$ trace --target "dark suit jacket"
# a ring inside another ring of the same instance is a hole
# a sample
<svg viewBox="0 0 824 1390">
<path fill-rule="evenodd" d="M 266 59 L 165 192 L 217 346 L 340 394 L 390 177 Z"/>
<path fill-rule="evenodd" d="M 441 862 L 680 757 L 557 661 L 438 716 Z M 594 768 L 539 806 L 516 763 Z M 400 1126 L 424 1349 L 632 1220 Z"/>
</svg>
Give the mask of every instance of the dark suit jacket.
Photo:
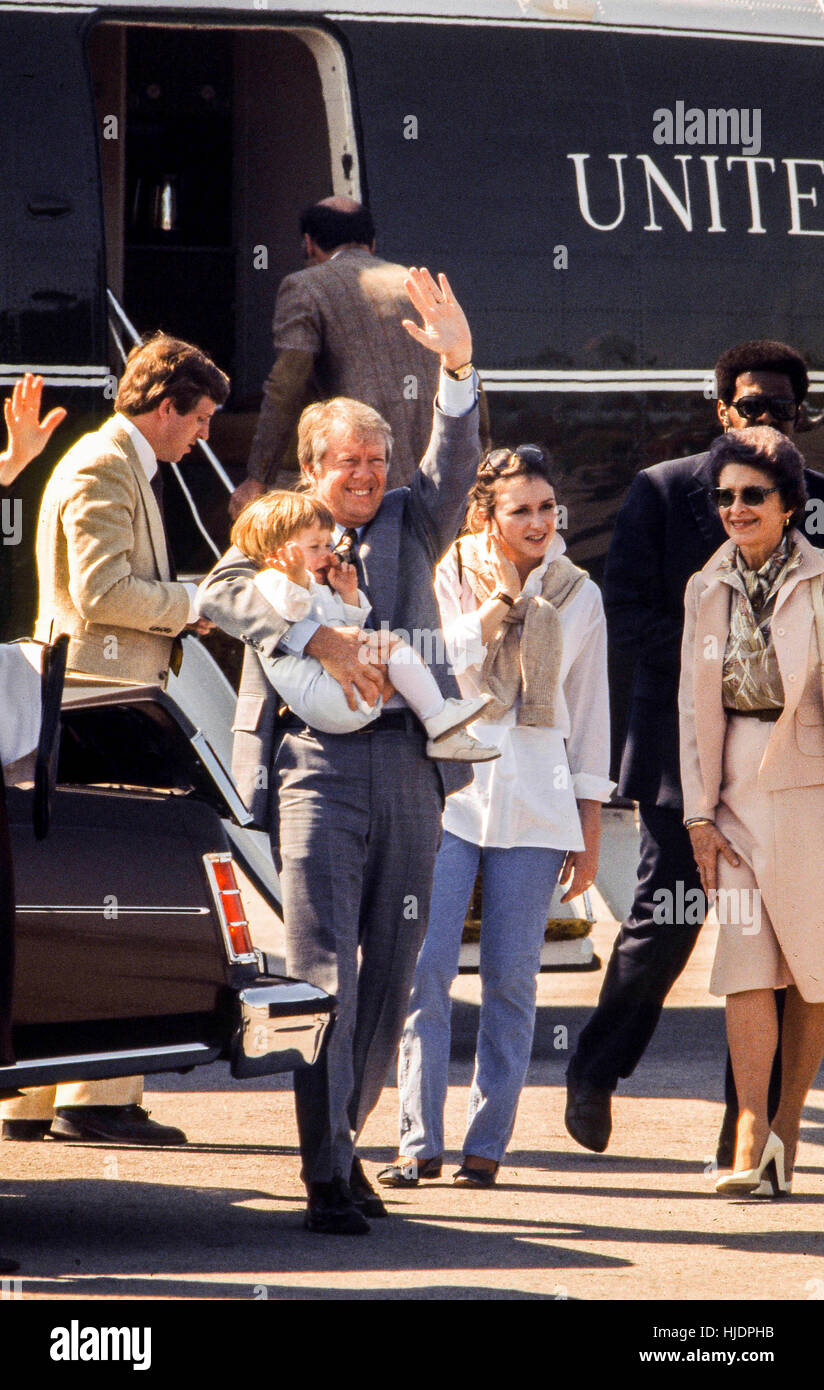
<svg viewBox="0 0 824 1390">
<path fill-rule="evenodd" d="M 468 491 L 475 479 L 480 461 L 477 407 L 463 417 L 446 417 L 436 406 L 430 444 L 409 486 L 387 492 L 375 517 L 362 531 L 359 553 L 374 626 L 402 630 L 428 664 L 444 696 L 456 696 L 460 693 L 441 642 L 429 643 L 432 635 L 440 632 L 440 617 L 433 586 L 434 568 L 456 537 L 463 519 Z M 256 566 L 233 546 L 204 580 L 201 590 L 201 613 L 247 644 L 234 727 L 233 773 L 239 789 L 257 824 L 271 830 L 275 808 L 269 800 L 279 698 L 266 678 L 256 653 L 273 654 L 289 625 L 278 619 L 252 582 Z M 438 763 L 446 794 L 468 783 L 472 774 L 464 763 Z"/>
<path fill-rule="evenodd" d="M 620 794 L 641 801 L 680 810 L 682 803 L 680 779 L 677 699 L 686 584 L 727 537 L 708 491 L 712 485 L 706 453 L 664 462 L 637 474 L 616 520 L 604 574 L 604 596 L 611 647 L 636 662 L 618 789 Z M 824 501 L 824 476 L 808 468 L 804 474 L 809 497 Z M 824 547 L 824 537 L 812 524 L 806 533 L 813 544 Z"/>
</svg>

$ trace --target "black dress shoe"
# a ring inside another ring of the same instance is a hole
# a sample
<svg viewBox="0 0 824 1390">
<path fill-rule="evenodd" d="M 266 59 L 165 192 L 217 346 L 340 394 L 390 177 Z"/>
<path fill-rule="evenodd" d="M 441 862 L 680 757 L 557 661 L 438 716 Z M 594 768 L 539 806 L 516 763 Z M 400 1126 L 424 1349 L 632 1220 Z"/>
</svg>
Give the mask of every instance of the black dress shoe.
<svg viewBox="0 0 824 1390">
<path fill-rule="evenodd" d="M 364 1216 L 371 1219 L 385 1218 L 389 1214 L 385 1205 L 366 1177 L 359 1158 L 356 1154 L 353 1159 L 349 1185 L 353 1203 Z"/>
<path fill-rule="evenodd" d="M 592 1086 L 576 1076 L 571 1065 L 567 1073 L 567 1097 L 565 1115 L 565 1125 L 571 1136 L 582 1146 L 600 1154 L 606 1150 L 611 1133 L 611 1091 Z"/>
<path fill-rule="evenodd" d="M 354 1235 L 367 1234 L 370 1229 L 369 1224 L 361 1210 L 355 1204 L 349 1186 L 337 1172 L 330 1182 L 311 1182 L 308 1186 L 308 1203 L 304 1218 L 304 1227 L 309 1231 L 326 1234 Z"/>
<path fill-rule="evenodd" d="M 55 1139 L 132 1145 L 181 1145 L 186 1143 L 186 1136 L 180 1129 L 151 1121 L 146 1110 L 135 1104 L 126 1106 L 77 1106 L 56 1108 L 50 1131 Z"/>
<path fill-rule="evenodd" d="M 50 1119 L 44 1120 L 18 1120 L 2 1120 L 2 1139 L 24 1142 L 31 1142 L 42 1141 L 50 1130 L 52 1121 Z"/>
<path fill-rule="evenodd" d="M 719 1168 L 733 1168 L 735 1155 L 737 1123 L 737 1112 L 728 1105 L 725 1110 L 717 1141 L 716 1154 L 716 1163 Z"/>
</svg>

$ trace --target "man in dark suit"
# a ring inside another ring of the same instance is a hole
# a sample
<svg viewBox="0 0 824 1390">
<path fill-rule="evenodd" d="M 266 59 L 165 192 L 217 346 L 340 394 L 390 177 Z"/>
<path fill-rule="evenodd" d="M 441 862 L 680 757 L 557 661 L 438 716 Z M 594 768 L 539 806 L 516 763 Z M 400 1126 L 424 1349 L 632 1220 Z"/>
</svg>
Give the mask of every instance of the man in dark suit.
<svg viewBox="0 0 824 1390">
<path fill-rule="evenodd" d="M 378 413 L 358 402 L 340 398 L 308 408 L 299 431 L 299 455 L 304 476 L 335 519 L 337 534 L 349 548 L 372 609 L 373 633 L 281 621 L 253 583 L 255 565 L 233 547 L 203 582 L 199 611 L 248 644 L 237 708 L 233 772 L 257 822 L 271 831 L 273 855 L 280 872 L 289 971 L 338 995 L 337 1015 L 328 1048 L 315 1067 L 294 1074 L 304 1180 L 308 1188 L 307 1229 L 328 1233 L 359 1234 L 369 1230 L 367 1217 L 387 1214 L 354 1153 L 354 1142 L 382 1090 L 405 1019 L 415 961 L 426 925 L 444 796 L 470 780 L 466 765 L 428 760 L 424 730 L 399 696 L 393 696 L 376 720 L 357 733 L 330 736 L 310 729 L 294 716 L 279 739 L 276 735 L 277 694 L 266 680 L 257 652 L 269 657 L 278 647 L 315 656 L 340 683 L 355 708 L 353 686 L 372 704 L 382 680 L 380 627 L 404 630 L 413 644 L 419 641 L 444 697 L 459 694 L 443 648 L 433 578 L 435 565 L 457 535 L 479 463 L 477 387 L 467 322 L 443 275 L 436 284 L 427 271 L 411 270 L 405 286 L 425 328 L 405 322 L 415 340 L 440 356 L 441 368 L 430 444 L 409 486 L 385 492 L 392 431 Z"/>
<path fill-rule="evenodd" d="M 677 698 L 686 583 L 726 538 L 712 499 L 707 453 L 661 463 L 637 474 L 616 521 L 605 572 L 604 593 L 611 643 L 636 662 L 618 791 L 639 802 L 641 853 L 634 902 L 614 944 L 596 1009 L 581 1034 L 567 1073 L 566 1127 L 577 1142 L 599 1153 L 606 1149 L 611 1131 L 611 1096 L 620 1078 L 631 1075 L 654 1033 L 666 996 L 688 960 L 704 920 L 704 912 L 695 908 L 700 881 L 685 827 L 680 782 Z M 792 348 L 775 341 L 752 341 L 727 350 L 716 363 L 717 413 L 724 430 L 767 424 L 790 436 L 809 385 L 805 363 Z M 806 529 L 811 542 L 824 545 L 817 514 L 824 495 L 824 477 L 808 468 L 804 475 L 811 500 Z M 734 1089 L 727 1080 L 727 1111 L 719 1140 L 718 1163 L 728 1166 L 737 1113 Z M 675 918 L 664 909 L 667 903 L 687 905 Z"/>
<path fill-rule="evenodd" d="M 393 488 L 410 482 L 428 441 L 431 420 L 430 405 L 437 386 L 437 363 L 423 347 L 410 341 L 400 325 L 411 309 L 404 285 L 408 269 L 375 256 L 375 227 L 369 210 L 348 197 L 335 195 L 306 210 L 299 221 L 307 267 L 283 278 L 277 293 L 273 325 L 275 361 L 264 385 L 262 405 L 248 462 L 248 476 L 230 500 L 230 513 L 235 517 L 244 504 L 270 487 L 291 485 L 293 478 L 282 476 L 288 450 L 302 407 L 313 400 L 345 395 L 374 407 L 391 425 L 394 441 L 389 481 Z"/>
</svg>

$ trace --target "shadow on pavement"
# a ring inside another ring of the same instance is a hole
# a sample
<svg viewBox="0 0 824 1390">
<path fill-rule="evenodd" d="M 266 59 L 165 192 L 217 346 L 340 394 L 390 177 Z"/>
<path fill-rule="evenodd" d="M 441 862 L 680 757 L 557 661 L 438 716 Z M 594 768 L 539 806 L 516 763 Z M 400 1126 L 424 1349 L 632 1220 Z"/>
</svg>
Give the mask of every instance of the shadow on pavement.
<svg viewBox="0 0 824 1390">
<path fill-rule="evenodd" d="M 73 1298 L 107 1290 L 125 1297 L 262 1297 L 280 1274 L 374 1272 L 379 1292 L 385 1293 L 382 1274 L 388 1267 L 395 1272 L 455 1269 L 506 1271 L 620 1268 L 632 1262 L 623 1258 L 559 1246 L 553 1242 L 581 1238 L 583 1229 L 534 1220 L 504 1218 L 491 1230 L 489 1213 L 479 1229 L 460 1229 L 468 1223 L 455 1216 L 418 1216 L 412 1207 L 394 1204 L 391 1220 L 373 1222 L 371 1234 L 363 1239 L 315 1236 L 302 1230 L 302 1198 L 252 1189 L 201 1189 L 117 1181 L 117 1202 L 112 1202 L 112 1180 L 71 1179 L 62 1181 L 0 1182 L 0 1218 L 4 1251 L 20 1260 L 24 1297 L 37 1293 Z M 348 1297 L 374 1297 L 375 1289 L 348 1288 Z M 326 1288 L 313 1288 L 306 1296 L 326 1296 Z M 300 1291 L 290 1284 L 289 1297 Z"/>
</svg>

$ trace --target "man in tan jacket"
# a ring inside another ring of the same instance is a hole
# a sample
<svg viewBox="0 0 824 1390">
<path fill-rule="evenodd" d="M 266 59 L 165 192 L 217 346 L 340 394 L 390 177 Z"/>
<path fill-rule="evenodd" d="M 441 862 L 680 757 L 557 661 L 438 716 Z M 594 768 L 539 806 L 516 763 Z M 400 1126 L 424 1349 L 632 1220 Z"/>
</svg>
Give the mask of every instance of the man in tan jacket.
<svg viewBox="0 0 824 1390">
<path fill-rule="evenodd" d="M 159 333 L 129 355 L 115 404 L 116 414 L 97 431 L 83 436 L 59 462 L 44 491 L 38 527 L 36 552 L 41 596 L 34 637 L 44 641 L 69 633 L 69 669 L 136 682 L 164 685 L 180 651 L 179 634 L 186 628 L 204 632 L 212 625 L 197 616 L 196 587 L 175 581 L 158 493 L 158 459 L 176 463 L 200 439 L 208 438 L 210 418 L 228 396 L 229 380 L 198 348 Z M 3 1139 L 41 1140 L 48 1131 L 56 1138 L 139 1144 L 185 1143 L 181 1130 L 152 1122 L 141 1106 L 142 1078 L 138 1077 L 37 1089 L 1 1106 Z"/>
</svg>

